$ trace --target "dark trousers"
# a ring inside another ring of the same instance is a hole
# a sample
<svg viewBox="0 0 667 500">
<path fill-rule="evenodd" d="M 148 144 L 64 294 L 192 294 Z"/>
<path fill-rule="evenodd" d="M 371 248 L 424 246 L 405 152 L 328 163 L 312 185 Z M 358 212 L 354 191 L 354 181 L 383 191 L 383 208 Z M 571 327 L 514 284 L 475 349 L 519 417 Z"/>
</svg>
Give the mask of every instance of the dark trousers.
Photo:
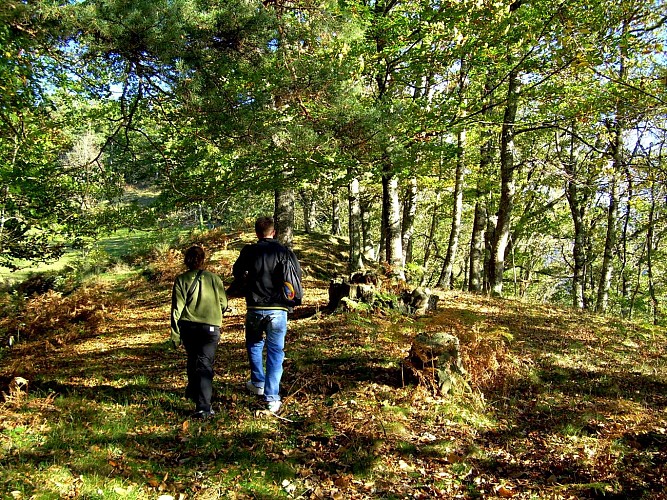
<svg viewBox="0 0 667 500">
<path fill-rule="evenodd" d="M 220 339 L 220 327 L 210 325 L 181 321 L 179 326 L 182 342 L 187 354 L 187 371 L 188 383 L 186 389 L 186 396 L 196 404 L 196 411 L 211 411 L 212 384 L 214 373 L 213 368 L 216 350 Z"/>
</svg>

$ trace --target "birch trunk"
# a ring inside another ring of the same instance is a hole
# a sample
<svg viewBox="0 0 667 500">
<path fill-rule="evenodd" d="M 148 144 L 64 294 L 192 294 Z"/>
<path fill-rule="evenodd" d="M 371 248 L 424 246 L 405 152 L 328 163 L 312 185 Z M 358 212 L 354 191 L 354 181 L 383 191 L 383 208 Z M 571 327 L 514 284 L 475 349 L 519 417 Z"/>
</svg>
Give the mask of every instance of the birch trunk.
<svg viewBox="0 0 667 500">
<path fill-rule="evenodd" d="M 332 192 L 332 198 L 331 213 L 332 219 L 331 230 L 331 234 L 335 236 L 339 236 L 342 231 L 340 216 L 340 201 L 338 193 L 335 189 Z"/>
<path fill-rule="evenodd" d="M 371 212 L 373 200 L 369 196 L 364 199 L 360 197 L 361 222 L 362 238 L 362 251 L 364 258 L 370 261 L 375 261 L 375 246 L 372 235 L 372 229 Z"/>
<path fill-rule="evenodd" d="M 477 200 L 475 207 L 474 220 L 470 248 L 470 257 L 469 280 L 468 291 L 480 293 L 483 289 L 484 252 L 484 236 L 487 223 L 487 216 L 486 209 L 480 200 Z"/>
<path fill-rule="evenodd" d="M 382 180 L 383 186 L 383 204 L 387 207 L 386 220 L 386 260 L 392 269 L 400 279 L 404 279 L 402 243 L 401 232 L 401 217 L 399 197 L 398 180 L 391 172 L 385 170 Z"/>
<path fill-rule="evenodd" d="M 618 198 L 618 176 L 622 169 L 622 137 L 623 129 L 622 120 L 623 108 L 622 103 L 619 99 L 616 105 L 614 121 L 609 126 L 609 131 L 611 135 L 610 148 L 612 159 L 612 167 L 609 190 L 609 202 L 607 214 L 607 228 L 603 261 L 601 269 L 595 311 L 600 312 L 606 312 L 608 308 L 609 294 L 613 272 L 613 263 L 614 251 L 617 240 Z M 621 43 L 619 59 L 619 81 L 624 81 L 626 74 L 627 45 Z M 627 34 L 629 24 L 625 21 L 622 28 L 623 33 Z"/>
<path fill-rule="evenodd" d="M 349 211 L 349 271 L 352 273 L 363 268 L 363 261 L 361 249 L 361 221 L 360 198 L 359 179 L 353 178 L 350 182 L 348 191 Z"/>
<path fill-rule="evenodd" d="M 452 284 L 452 278 L 453 264 L 456 258 L 461 227 L 461 221 L 463 206 L 464 161 L 465 131 L 460 131 L 457 138 L 458 148 L 455 178 L 454 198 L 453 203 L 452 222 L 447 250 L 443 266 L 438 283 L 438 287 L 450 288 Z"/>
<path fill-rule="evenodd" d="M 498 217 L 495 230 L 491 257 L 493 272 L 489 277 L 491 295 L 502 296 L 503 278 L 505 263 L 505 253 L 509 238 L 511 217 L 512 213 L 515 193 L 514 136 L 515 119 L 518 105 L 520 84 L 518 70 L 514 69 L 510 72 L 509 77 L 506 106 L 504 116 L 501 135 L 500 161 L 501 177 L 501 194 L 499 202 Z"/>
<path fill-rule="evenodd" d="M 440 206 L 441 194 L 439 190 L 435 195 L 435 199 L 433 203 L 431 214 L 431 218 L 428 235 L 425 243 L 423 261 L 423 266 L 426 270 L 428 266 L 433 247 L 435 246 L 435 234 L 437 229 L 438 217 Z"/>
<path fill-rule="evenodd" d="M 486 231 L 490 221 L 487 208 L 485 204 L 489 193 L 487 179 L 491 177 L 491 167 L 493 155 L 493 133 L 488 129 L 482 129 L 480 152 L 479 174 L 476 186 L 476 200 L 473 227 L 471 237 L 469 256 L 469 275 L 468 290 L 475 292 L 481 292 L 487 290 L 490 248 L 489 246 L 491 241 L 488 236 L 492 235 L 493 231 Z M 487 74 L 486 81 L 482 98 L 486 98 L 492 91 L 491 75 Z M 490 108 L 483 112 L 483 121 L 490 121 Z"/>
<path fill-rule="evenodd" d="M 618 216 L 618 189 L 617 180 L 614 172 L 612 172 L 610 181 L 609 194 L 609 203 L 607 213 L 607 228 L 602 266 L 600 272 L 600 280 L 598 286 L 597 300 L 595 308 L 596 312 L 606 312 L 608 308 L 609 294 L 613 272 L 613 264 L 614 250 L 617 239 L 617 233 L 616 224 Z"/>
<path fill-rule="evenodd" d="M 416 177 L 411 177 L 404 202 L 401 232 L 403 257 L 402 258 L 403 266 L 408 263 L 412 262 L 412 247 L 413 241 L 412 237 L 414 232 L 415 222 L 417 207 L 417 199 L 418 189 Z"/>
<path fill-rule="evenodd" d="M 465 130 L 460 130 L 457 135 L 457 156 L 455 174 L 455 182 L 452 215 L 452 221 L 447 250 L 437 286 L 450 288 L 453 284 L 452 274 L 453 272 L 453 265 L 457 255 L 459 238 L 461 227 L 461 221 L 463 206 L 463 192 L 465 159 L 465 150 L 466 134 Z M 463 96 L 466 88 L 466 81 L 468 70 L 468 64 L 466 58 L 461 58 L 461 64 L 459 73 L 458 88 L 459 95 Z M 465 110 L 466 101 L 462 97 L 461 102 L 461 109 Z M 461 116 L 465 116 L 465 111 L 463 111 Z"/>
<path fill-rule="evenodd" d="M 567 177 L 565 192 L 573 223 L 574 230 L 572 294 L 573 307 L 580 309 L 585 307 L 584 299 L 586 255 L 585 251 L 586 231 L 585 222 L 586 202 L 587 198 L 586 187 L 582 185 L 581 178 L 575 155 L 574 134 L 571 134 L 568 157 L 564 163 L 564 167 Z"/>
</svg>

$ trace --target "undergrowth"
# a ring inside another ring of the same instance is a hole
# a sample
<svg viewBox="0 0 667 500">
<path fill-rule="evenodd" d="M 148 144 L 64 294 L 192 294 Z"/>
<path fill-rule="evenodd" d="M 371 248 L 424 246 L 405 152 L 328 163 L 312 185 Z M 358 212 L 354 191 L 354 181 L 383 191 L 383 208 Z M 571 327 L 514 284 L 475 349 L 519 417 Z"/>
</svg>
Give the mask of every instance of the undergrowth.
<svg viewBox="0 0 667 500">
<path fill-rule="evenodd" d="M 30 298 L 0 297 L 3 329 L 22 329 L 23 341 L 4 351 L 0 374 L 5 396 L 0 409 L 0 493 L 7 498 L 266 498 L 597 498 L 601 497 L 662 498 L 665 484 L 666 332 L 571 311 L 443 291 L 438 312 L 418 318 L 380 309 L 327 313 L 323 255 L 339 252 L 328 240 L 296 248 L 308 274 L 306 303 L 291 316 L 283 383 L 284 411 L 280 418 L 266 416 L 256 398 L 243 392 L 248 369 L 243 341 L 243 304 L 232 298 L 232 311 L 225 316 L 214 384 L 217 419 L 202 423 L 189 418 L 192 409 L 183 396 L 185 363 L 183 351 L 171 349 L 168 339 L 169 294 L 173 277 L 182 270 L 182 250 L 194 242 L 205 246 L 211 258 L 208 266 L 225 276 L 248 235 L 202 233 L 144 254 L 143 274 L 119 266 L 113 280 L 104 275 L 66 295 L 52 290 Z M 430 387 L 408 384 L 402 367 L 416 334 L 448 332 L 458 336 L 470 388 L 444 397 Z"/>
</svg>

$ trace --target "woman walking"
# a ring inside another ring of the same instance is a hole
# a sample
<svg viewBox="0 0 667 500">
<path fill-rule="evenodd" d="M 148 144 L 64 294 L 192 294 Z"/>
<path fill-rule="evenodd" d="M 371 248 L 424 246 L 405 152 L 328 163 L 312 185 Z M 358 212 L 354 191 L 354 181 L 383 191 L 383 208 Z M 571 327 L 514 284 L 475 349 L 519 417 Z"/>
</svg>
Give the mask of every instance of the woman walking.
<svg viewBox="0 0 667 500">
<path fill-rule="evenodd" d="M 183 344 L 187 354 L 187 378 L 186 397 L 195 403 L 195 412 L 193 417 L 204 419 L 212 417 L 214 413 L 211 407 L 212 385 L 214 373 L 213 368 L 216 350 L 220 339 L 220 328 L 222 321 L 222 315 L 227 308 L 227 301 L 222 280 L 216 274 L 204 270 L 205 252 L 200 246 L 192 246 L 185 253 L 184 262 L 188 270 L 176 278 L 172 292 L 171 323 L 171 337 L 175 346 Z"/>
</svg>

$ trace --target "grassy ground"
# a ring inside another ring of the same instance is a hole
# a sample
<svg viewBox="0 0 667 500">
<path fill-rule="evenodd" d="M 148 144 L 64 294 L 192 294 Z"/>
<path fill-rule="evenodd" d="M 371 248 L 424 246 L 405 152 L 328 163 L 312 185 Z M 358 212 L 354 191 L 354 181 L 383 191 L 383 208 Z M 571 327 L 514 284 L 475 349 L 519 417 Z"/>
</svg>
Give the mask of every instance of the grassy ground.
<svg viewBox="0 0 667 500">
<path fill-rule="evenodd" d="M 137 271 L 123 273 L 120 279 L 98 279 L 69 297 L 49 293 L 26 304 L 24 341 L 2 353 L 0 372 L 6 396 L 0 410 L 0 494 L 4 498 L 316 498 L 664 498 L 667 479 L 667 337 L 665 331 L 567 310 L 443 291 L 436 315 L 413 319 L 388 312 L 326 314 L 328 276 L 342 270 L 343 256 L 337 241 L 323 237 L 297 240 L 296 247 L 308 275 L 306 303 L 291 317 L 283 389 L 285 410 L 280 419 L 264 414 L 258 401 L 242 391 L 248 375 L 243 340 L 243 302 L 232 299 L 218 352 L 214 405 L 219 417 L 204 423 L 188 419 L 192 408 L 182 395 L 185 382 L 185 353 L 168 345 L 169 296 L 173 276 L 180 271 L 180 253 L 166 250 Z M 453 397 L 441 397 L 424 387 L 407 384 L 401 367 L 416 333 L 437 331 L 455 333 L 460 339 L 472 390 Z M 225 276 L 248 235 L 214 235 L 201 238 L 212 255 L 212 268 Z M 28 380 L 27 393 L 7 385 L 17 375 Z"/>
</svg>

